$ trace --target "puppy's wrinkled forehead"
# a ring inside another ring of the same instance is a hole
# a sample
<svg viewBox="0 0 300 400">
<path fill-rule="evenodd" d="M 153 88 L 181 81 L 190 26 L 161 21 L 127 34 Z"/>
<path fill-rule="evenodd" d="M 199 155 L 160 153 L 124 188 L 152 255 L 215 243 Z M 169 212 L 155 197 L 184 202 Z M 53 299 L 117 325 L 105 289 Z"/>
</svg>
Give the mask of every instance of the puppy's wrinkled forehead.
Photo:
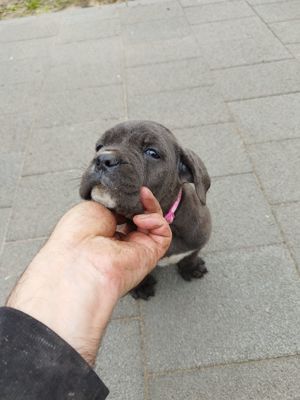
<svg viewBox="0 0 300 400">
<path fill-rule="evenodd" d="M 124 144 L 125 145 L 156 145 L 165 148 L 169 148 L 177 143 L 175 136 L 165 127 L 157 123 L 150 121 L 130 121 L 121 123 L 106 131 L 99 140 L 102 144 L 109 145 L 115 144 L 120 145 Z"/>
</svg>

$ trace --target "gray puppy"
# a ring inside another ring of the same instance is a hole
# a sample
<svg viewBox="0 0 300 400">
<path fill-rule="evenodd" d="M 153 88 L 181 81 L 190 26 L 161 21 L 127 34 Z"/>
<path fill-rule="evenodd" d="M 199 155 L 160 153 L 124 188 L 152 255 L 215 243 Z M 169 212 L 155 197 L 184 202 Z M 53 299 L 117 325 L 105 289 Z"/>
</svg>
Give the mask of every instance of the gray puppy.
<svg viewBox="0 0 300 400">
<path fill-rule="evenodd" d="M 119 214 L 131 219 L 133 215 L 143 212 L 143 207 L 140 201 L 140 186 L 147 186 L 153 193 L 160 203 L 164 214 L 171 225 L 173 236 L 171 244 L 164 258 L 159 261 L 159 265 L 177 264 L 180 275 L 189 282 L 192 278 L 201 278 L 207 271 L 204 261 L 197 255 L 208 240 L 211 232 L 211 220 L 209 211 L 206 205 L 206 193 L 210 186 L 210 179 L 202 160 L 192 151 L 181 147 L 172 133 L 165 127 L 157 123 L 149 121 L 129 121 L 117 125 L 106 131 L 96 143 L 96 152 L 81 181 L 80 194 L 83 199 L 93 199 Z M 132 292 L 133 297 L 147 299 L 154 294 L 154 287 L 156 280 L 149 274 Z"/>
</svg>

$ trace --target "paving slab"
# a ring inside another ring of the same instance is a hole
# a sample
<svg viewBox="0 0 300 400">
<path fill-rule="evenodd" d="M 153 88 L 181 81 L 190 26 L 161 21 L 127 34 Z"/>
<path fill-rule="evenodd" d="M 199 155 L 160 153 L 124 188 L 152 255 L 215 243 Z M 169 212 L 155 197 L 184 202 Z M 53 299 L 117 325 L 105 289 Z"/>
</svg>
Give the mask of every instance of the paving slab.
<svg viewBox="0 0 300 400">
<path fill-rule="evenodd" d="M 115 125 L 118 121 L 111 121 L 98 120 L 91 122 L 66 126 L 62 126 L 50 128 L 37 129 L 32 132 L 31 138 L 26 147 L 26 155 L 23 170 L 23 175 L 28 175 L 67 170 L 78 169 L 83 172 L 94 155 L 95 147 L 96 142 L 105 131 Z M 79 185 L 80 179 L 75 183 Z M 80 174 L 77 176 L 80 178 Z"/>
<path fill-rule="evenodd" d="M 154 42 L 138 43 L 140 44 L 127 45 L 125 49 L 126 63 L 128 67 L 158 63 L 192 58 L 201 56 L 201 52 L 195 38 L 191 36 L 185 36 L 187 37 Z"/>
<path fill-rule="evenodd" d="M 16 240 L 45 237 L 49 235 L 61 216 L 72 206 L 79 202 L 78 185 L 78 178 L 82 175 L 80 170 L 23 177 L 20 181 L 17 190 L 13 207 L 12 217 L 10 223 L 7 237 L 9 241 Z"/>
<path fill-rule="evenodd" d="M 167 20 L 163 19 L 143 22 L 131 25 L 127 25 L 123 26 L 123 36 L 125 44 L 134 44 L 176 38 L 180 38 L 191 35 L 191 31 L 185 17 L 177 17 Z"/>
<path fill-rule="evenodd" d="M 38 89 L 40 89 L 40 81 L 33 84 L 30 82 L 26 83 L 22 83 L 7 85 L 0 85 L 0 115 L 3 116 L 7 114 L 12 114 L 16 115 L 20 113 L 22 114 L 27 113 L 32 113 L 36 110 Z"/>
<path fill-rule="evenodd" d="M 33 58 L 34 59 L 27 59 L 17 60 L 13 59 L 6 61 L 0 63 L 0 86 L 12 84 L 25 83 L 30 83 L 32 84 L 41 82 L 44 76 L 44 71 L 46 60 L 41 60 Z"/>
<path fill-rule="evenodd" d="M 119 8 L 125 4 L 123 3 L 116 3 L 108 5 L 104 4 L 96 4 L 92 7 L 74 7 L 65 9 L 60 11 L 60 15 L 64 21 L 70 20 L 73 22 L 79 22 L 84 19 L 88 19 L 92 21 L 95 19 L 100 20 L 108 19 L 119 18 Z"/>
<path fill-rule="evenodd" d="M 94 17 L 91 21 L 89 17 L 89 19 L 85 20 L 81 17 L 78 21 L 71 19 L 67 20 L 67 22 L 62 26 L 59 37 L 57 41 L 59 43 L 68 43 L 80 41 L 93 40 L 100 40 L 98 39 L 114 36 L 120 35 L 120 23 L 119 19 L 114 18 L 110 19 L 106 19 Z"/>
<path fill-rule="evenodd" d="M 244 65 L 282 59 L 291 58 L 290 53 L 281 43 L 266 27 L 261 21 L 256 18 L 251 17 L 247 18 L 191 26 L 194 32 L 200 45 L 202 54 L 209 64 L 212 69 L 226 68 L 234 66 Z"/>
<path fill-rule="evenodd" d="M 108 38 L 104 38 L 100 40 L 92 40 L 79 42 L 75 42 L 63 44 L 57 44 L 49 49 L 49 67 L 58 67 L 62 65 L 72 65 L 81 66 L 97 64 L 105 64 L 105 62 L 109 65 L 118 64 L 120 59 L 121 49 L 121 42 L 119 37 L 110 37 Z"/>
<path fill-rule="evenodd" d="M 200 126 L 198 127 L 178 129 L 174 130 L 173 132 L 183 146 L 193 149 L 201 158 L 204 162 L 211 177 L 233 174 L 243 173 L 252 171 L 252 167 L 249 161 L 248 156 L 235 127 L 233 124 L 218 124 L 216 125 Z"/>
<path fill-rule="evenodd" d="M 291 43 L 299 43 L 300 41 L 300 20 L 292 20 L 290 21 L 274 23 L 268 24 L 271 29 L 282 42 L 286 44 Z"/>
<path fill-rule="evenodd" d="M 29 264 L 40 249 L 44 243 L 44 240 L 27 240 L 29 241 L 17 242 L 9 242 L 5 243 L 4 247 L 3 252 L 0 259 L 0 306 L 4 305 L 8 295 L 13 288 L 17 280 Z"/>
<path fill-rule="evenodd" d="M 110 391 L 109 397 L 113 400 L 139 400 L 143 398 L 144 386 L 143 368 L 141 350 L 141 341 L 138 320 L 117 320 L 110 323 L 108 327 L 104 338 L 102 344 L 100 352 L 97 358 L 95 369 L 105 384 L 109 387 Z"/>
<path fill-rule="evenodd" d="M 52 37 L 41 40 L 40 38 L 28 40 L 27 39 L 25 47 L 23 41 L 13 42 L 1 42 L 0 53 L 0 62 L 7 61 L 18 60 L 31 59 L 36 58 L 35 61 L 47 58 L 49 55 L 50 48 L 54 45 L 54 39 Z M 0 34 L 1 37 L 1 31 Z"/>
<path fill-rule="evenodd" d="M 268 244 L 277 243 L 282 241 L 279 230 L 273 217 L 270 207 L 264 197 L 253 174 L 243 174 L 213 179 L 210 191 L 207 196 L 207 203 L 212 215 L 213 225 L 213 229 L 211 238 L 208 244 L 205 248 L 205 251 L 215 251 Z"/>
<path fill-rule="evenodd" d="M 187 60 L 183 60 L 137 67 L 127 69 L 127 83 L 129 96 L 139 95 L 172 90 L 212 85 L 214 83 L 210 72 L 206 63 L 200 57 Z"/>
<path fill-rule="evenodd" d="M 151 379 L 149 400 L 158 400 L 162 399 L 169 400 L 175 399 L 180 400 L 191 400 L 198 399 L 213 400 L 217 399 L 228 400 L 295 400 L 299 399 L 300 385 L 299 386 L 300 376 L 299 370 L 300 364 L 300 358 L 296 356 L 284 359 L 262 361 L 245 364 L 225 366 L 218 368 L 210 368 L 192 372 L 183 372 L 183 374 L 175 374 L 171 376 L 164 376 Z"/>
<path fill-rule="evenodd" d="M 294 43 L 296 44 L 291 44 L 286 46 L 293 55 L 299 60 L 300 58 L 300 43 Z"/>
<path fill-rule="evenodd" d="M 54 17 L 50 14 L 38 17 L 38 19 L 34 17 L 21 18 L 12 20 L 1 21 L 1 29 L 0 42 L 6 43 L 8 42 L 25 41 L 35 39 L 42 39 L 55 36 L 58 34 L 60 26 L 60 19 Z"/>
<path fill-rule="evenodd" d="M 139 317 L 140 315 L 139 311 L 138 302 L 130 295 L 126 295 L 120 299 L 115 309 L 111 318 L 112 320 L 117 319 L 135 317 Z"/>
<path fill-rule="evenodd" d="M 177 17 L 183 16 L 183 11 L 178 2 L 170 1 L 172 2 L 165 1 L 158 4 L 151 4 L 147 5 L 144 1 L 143 5 L 138 5 L 135 7 L 125 7 L 120 10 L 120 20 L 123 25 L 128 25 L 140 23 L 141 21 L 146 22 L 154 20 L 160 20 L 164 19 L 166 20 Z"/>
<path fill-rule="evenodd" d="M 47 73 L 47 75 L 43 84 L 43 91 L 48 93 L 80 89 L 111 85 L 122 83 L 121 68 L 121 59 L 116 59 L 114 60 L 103 60 L 101 62 L 90 64 L 72 63 L 51 67 Z"/>
<path fill-rule="evenodd" d="M 93 87 L 59 92 L 47 93 L 41 93 L 38 110 L 36 112 L 35 127 L 47 127 L 63 125 L 68 125 L 92 121 L 96 119 L 101 119 L 118 120 L 124 116 L 123 89 L 121 85 L 111 85 L 113 86 Z"/>
<path fill-rule="evenodd" d="M 300 91 L 300 63 L 292 58 L 291 60 L 287 60 L 267 63 L 263 64 L 239 67 L 222 70 L 214 71 L 214 76 L 225 99 L 229 101 L 234 100 L 247 99 L 252 98 L 293 92 Z"/>
<path fill-rule="evenodd" d="M 300 129 L 300 93 L 285 95 L 268 97 L 238 102 L 229 103 L 229 106 L 237 122 L 247 143 L 261 142 L 271 140 L 279 140 L 287 138 L 295 138 L 300 137 L 299 133 Z"/>
<path fill-rule="evenodd" d="M 300 318 L 299 276 L 287 250 L 280 246 L 269 246 L 260 248 L 205 255 L 209 272 L 203 279 L 190 282 L 183 281 L 174 267 L 160 268 L 156 274 L 158 280 L 156 296 L 151 301 L 142 303 L 142 314 L 144 319 L 145 346 L 147 366 L 152 373 L 228 363 L 232 362 L 275 357 L 298 353 L 300 348 L 300 339 L 298 334 Z"/>
<path fill-rule="evenodd" d="M 300 182 L 300 139 L 293 139 L 290 140 L 251 145 L 249 150 L 256 167 L 257 174 L 259 175 L 268 198 L 271 203 L 276 203 L 288 201 L 300 201 L 300 187 L 298 183 Z"/>
<path fill-rule="evenodd" d="M 283 230 L 285 237 L 288 243 L 292 249 L 294 255 L 298 263 L 298 269 L 300 265 L 300 227 L 299 223 L 300 217 L 300 202 L 296 202 L 298 203 L 284 204 L 274 207 L 277 219 L 280 225 Z"/>
<path fill-rule="evenodd" d="M 12 114 L 0 114 L 0 144 L 1 152 L 5 153 L 16 152 L 23 152 L 25 147 L 27 138 L 31 131 L 31 126 L 33 122 L 33 118 L 32 113 L 14 113 Z"/>
<path fill-rule="evenodd" d="M 299 0 L 293 0 L 289 1 L 285 1 L 272 4 L 264 4 L 255 6 L 255 11 L 267 22 L 283 21 L 288 20 L 300 18 L 300 4 Z"/>
<path fill-rule="evenodd" d="M 274 38 L 274 36 L 268 29 L 265 24 L 263 24 L 259 18 L 255 16 L 255 17 L 242 18 L 238 19 L 221 21 L 212 22 L 208 24 L 200 24 L 191 27 L 197 38 L 198 42 L 202 45 L 211 45 L 215 42 L 225 42 L 229 41 L 232 42 L 250 39 L 257 40 L 264 38 Z M 257 45 L 259 45 L 258 41 Z"/>
<path fill-rule="evenodd" d="M 246 1 L 236 1 L 232 2 L 223 2 L 208 4 L 203 4 L 196 7 L 189 7 L 185 9 L 185 14 L 190 24 L 198 24 L 217 21 L 221 21 L 227 19 L 234 19 L 251 16 L 255 16 L 255 14 L 251 7 L 248 5 Z"/>
<path fill-rule="evenodd" d="M 151 94 L 147 94 L 140 96 L 133 96 L 128 98 L 128 110 L 130 119 L 148 119 L 160 122 L 170 128 L 195 126 L 204 124 L 230 121 L 230 116 L 225 105 L 214 87 L 201 87 Z"/>
<path fill-rule="evenodd" d="M 0 153 L 0 169 L 1 173 L 0 178 L 0 207 L 4 208 L 7 207 L 11 207 L 15 190 L 17 185 L 19 176 L 20 176 L 23 163 L 23 159 L 24 155 L 23 153 L 16 152 L 14 153 Z"/>
</svg>

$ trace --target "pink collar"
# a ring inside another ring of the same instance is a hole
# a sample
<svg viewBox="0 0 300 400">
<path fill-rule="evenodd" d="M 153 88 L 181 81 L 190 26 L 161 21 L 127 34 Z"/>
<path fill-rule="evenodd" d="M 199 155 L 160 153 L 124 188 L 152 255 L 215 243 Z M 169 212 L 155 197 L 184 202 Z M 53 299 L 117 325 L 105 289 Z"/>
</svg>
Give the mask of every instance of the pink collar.
<svg viewBox="0 0 300 400">
<path fill-rule="evenodd" d="M 170 224 L 174 221 L 175 215 L 175 213 L 180 203 L 182 195 L 182 189 L 180 189 L 179 193 L 176 200 L 167 213 L 164 217 L 169 224 Z"/>
</svg>

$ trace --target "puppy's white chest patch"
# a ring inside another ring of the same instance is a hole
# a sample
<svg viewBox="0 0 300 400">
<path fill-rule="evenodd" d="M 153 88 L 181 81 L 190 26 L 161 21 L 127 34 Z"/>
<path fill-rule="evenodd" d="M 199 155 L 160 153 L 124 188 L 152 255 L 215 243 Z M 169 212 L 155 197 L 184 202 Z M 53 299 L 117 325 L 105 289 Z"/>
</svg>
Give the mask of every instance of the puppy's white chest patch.
<svg viewBox="0 0 300 400">
<path fill-rule="evenodd" d="M 103 205 L 108 208 L 113 208 L 116 206 L 116 202 L 112 197 L 107 191 L 107 190 L 101 187 L 97 186 L 96 186 L 92 189 L 91 194 L 91 198 L 95 201 Z"/>
<path fill-rule="evenodd" d="M 184 258 L 194 252 L 194 250 L 193 250 L 186 252 L 177 254 L 167 257 L 160 259 L 157 265 L 160 267 L 164 267 L 171 264 L 176 264 Z"/>
</svg>

